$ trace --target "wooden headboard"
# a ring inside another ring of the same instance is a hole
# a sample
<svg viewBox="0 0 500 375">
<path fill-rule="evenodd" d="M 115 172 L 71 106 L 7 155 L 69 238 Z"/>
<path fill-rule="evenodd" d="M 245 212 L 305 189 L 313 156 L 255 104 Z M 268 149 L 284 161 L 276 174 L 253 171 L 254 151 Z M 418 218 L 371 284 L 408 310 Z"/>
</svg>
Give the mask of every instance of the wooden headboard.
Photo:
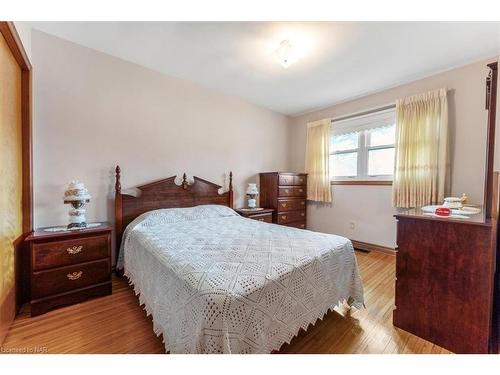
<svg viewBox="0 0 500 375">
<path fill-rule="evenodd" d="M 223 205 L 233 208 L 233 202 L 232 172 L 229 173 L 229 190 L 221 194 L 218 192 L 222 187 L 216 184 L 194 176 L 194 182 L 189 184 L 184 172 L 182 181 L 180 185 L 175 184 L 176 176 L 174 176 L 137 187 L 140 193 L 136 196 L 126 194 L 122 194 L 120 181 L 121 173 L 120 167 L 116 165 L 115 186 L 115 230 L 117 254 L 118 254 L 124 230 L 135 218 L 144 213 L 153 210 L 165 208 L 174 208 L 189 207 L 206 204 L 214 204 Z"/>
</svg>

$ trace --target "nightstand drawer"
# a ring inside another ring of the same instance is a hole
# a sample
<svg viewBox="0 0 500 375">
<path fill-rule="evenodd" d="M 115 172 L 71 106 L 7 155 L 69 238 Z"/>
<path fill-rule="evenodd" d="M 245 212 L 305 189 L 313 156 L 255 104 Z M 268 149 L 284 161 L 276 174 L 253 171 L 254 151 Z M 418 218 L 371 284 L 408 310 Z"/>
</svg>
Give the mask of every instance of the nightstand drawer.
<svg viewBox="0 0 500 375">
<path fill-rule="evenodd" d="M 109 257 L 108 250 L 108 235 L 103 236 L 83 237 L 77 239 L 39 243 L 33 243 L 33 270 L 38 270 L 75 264 L 104 258 Z"/>
<path fill-rule="evenodd" d="M 279 196 L 282 197 L 305 197 L 306 193 L 306 188 L 304 187 L 300 187 L 296 186 L 292 187 L 286 186 L 281 186 L 277 189 L 279 189 Z"/>
<path fill-rule="evenodd" d="M 278 199 L 277 210 L 280 214 L 280 212 L 298 210 L 302 210 L 305 208 L 306 204 L 306 200 L 304 199 Z"/>
<path fill-rule="evenodd" d="M 280 224 L 285 224 L 293 222 L 302 221 L 306 220 L 305 219 L 305 210 L 301 210 L 297 211 L 292 211 L 279 213 L 277 216 L 277 223 Z"/>
<path fill-rule="evenodd" d="M 33 273 L 31 289 L 32 299 L 37 299 L 43 297 L 65 292 L 84 287 L 105 282 L 110 280 L 111 276 L 110 263 L 108 258 L 103 260 L 95 261 L 51 270 L 35 272 Z"/>
<path fill-rule="evenodd" d="M 265 214 L 252 215 L 247 218 L 263 222 L 272 223 L 272 213 L 263 213 Z"/>
</svg>

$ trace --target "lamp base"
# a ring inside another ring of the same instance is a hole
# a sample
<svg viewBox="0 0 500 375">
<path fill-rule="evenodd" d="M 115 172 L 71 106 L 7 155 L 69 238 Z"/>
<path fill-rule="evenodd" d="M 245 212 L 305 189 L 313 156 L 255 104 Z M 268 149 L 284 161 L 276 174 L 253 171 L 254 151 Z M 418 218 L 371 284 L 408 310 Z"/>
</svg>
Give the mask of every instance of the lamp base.
<svg viewBox="0 0 500 375">
<path fill-rule="evenodd" d="M 251 209 L 256 209 L 256 199 L 248 199 L 248 208 Z"/>
<path fill-rule="evenodd" d="M 72 206 L 73 206 L 69 211 L 69 223 L 67 228 L 69 229 L 76 228 L 84 228 L 87 226 L 86 221 L 86 211 L 84 207 L 85 203 L 82 203 L 80 201 L 77 208 L 73 203 Z"/>
</svg>

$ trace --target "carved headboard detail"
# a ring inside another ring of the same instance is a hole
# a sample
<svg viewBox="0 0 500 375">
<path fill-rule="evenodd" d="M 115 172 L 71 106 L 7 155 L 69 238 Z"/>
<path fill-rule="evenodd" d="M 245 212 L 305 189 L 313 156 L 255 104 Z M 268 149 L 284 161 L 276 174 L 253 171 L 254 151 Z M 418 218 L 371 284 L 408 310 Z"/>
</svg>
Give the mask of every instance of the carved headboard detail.
<svg viewBox="0 0 500 375">
<path fill-rule="evenodd" d="M 121 189 L 121 171 L 118 165 L 115 170 L 115 221 L 116 243 L 117 255 L 119 250 L 123 233 L 128 224 L 140 215 L 148 211 L 165 208 L 174 208 L 189 207 L 206 204 L 219 204 L 233 208 L 233 195 L 232 172 L 229 173 L 229 190 L 220 194 L 221 186 L 195 176 L 192 184 L 188 183 L 186 174 L 184 172 L 182 181 L 180 185 L 175 184 L 176 176 L 173 176 L 137 187 L 140 193 L 136 196 L 127 194 L 122 194 Z"/>
</svg>

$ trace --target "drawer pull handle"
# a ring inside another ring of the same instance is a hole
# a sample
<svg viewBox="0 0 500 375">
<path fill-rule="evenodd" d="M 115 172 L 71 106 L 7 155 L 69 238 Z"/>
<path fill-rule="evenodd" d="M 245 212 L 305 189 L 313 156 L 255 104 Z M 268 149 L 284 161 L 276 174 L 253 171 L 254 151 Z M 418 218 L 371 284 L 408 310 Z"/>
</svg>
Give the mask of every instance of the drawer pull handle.
<svg viewBox="0 0 500 375">
<path fill-rule="evenodd" d="M 259 218 L 261 219 L 258 219 L 258 221 L 262 221 L 263 223 L 264 219 L 263 218 Z"/>
<path fill-rule="evenodd" d="M 302 200 L 301 205 L 304 206 L 305 204 L 304 200 L 303 202 Z"/>
<path fill-rule="evenodd" d="M 299 192 L 302 193 L 303 191 L 303 189 L 299 189 Z"/>
<path fill-rule="evenodd" d="M 305 228 L 305 224 L 301 224 L 301 228 Z"/>
<path fill-rule="evenodd" d="M 82 251 L 83 247 L 84 246 L 80 245 L 78 246 L 74 246 L 67 248 L 67 253 L 71 255 L 80 253 Z"/>
<path fill-rule="evenodd" d="M 83 274 L 83 271 L 80 271 L 76 272 L 76 271 L 74 272 L 66 275 L 69 280 L 76 280 L 80 278 Z"/>
<path fill-rule="evenodd" d="M 289 189 L 285 189 L 285 193 L 288 194 L 289 193 Z"/>
<path fill-rule="evenodd" d="M 303 178 L 300 178 L 299 181 L 301 183 L 303 183 L 304 179 L 303 181 Z"/>
<path fill-rule="evenodd" d="M 301 216 L 304 217 L 305 215 L 305 213 L 301 213 Z"/>
<path fill-rule="evenodd" d="M 286 203 L 283 203 L 281 204 L 283 208 L 286 208 Z"/>
<path fill-rule="evenodd" d="M 287 219 L 287 216 L 286 215 L 282 215 L 282 219 L 285 220 Z"/>
</svg>

